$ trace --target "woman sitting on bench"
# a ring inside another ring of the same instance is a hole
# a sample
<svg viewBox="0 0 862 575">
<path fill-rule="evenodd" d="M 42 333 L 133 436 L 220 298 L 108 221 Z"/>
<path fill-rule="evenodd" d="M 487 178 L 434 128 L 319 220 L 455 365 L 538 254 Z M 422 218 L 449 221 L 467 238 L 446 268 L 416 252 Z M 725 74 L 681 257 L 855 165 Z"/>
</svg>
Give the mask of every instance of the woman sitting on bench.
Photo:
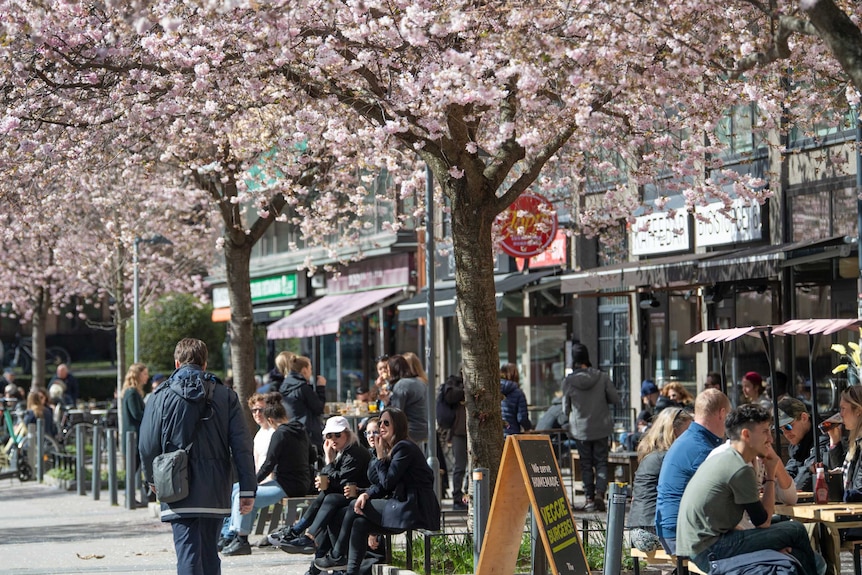
<svg viewBox="0 0 862 575">
<path fill-rule="evenodd" d="M 423 450 L 408 438 L 408 418 L 399 408 L 389 407 L 382 412 L 379 419 L 380 433 L 376 448 L 377 460 L 369 470 L 369 474 L 375 481 L 368 490 L 359 496 L 353 505 L 347 508 L 340 526 L 334 522 L 330 522 L 330 537 L 336 536 L 332 549 L 326 556 L 316 559 L 314 565 L 321 570 L 343 570 L 352 575 L 358 575 L 368 547 L 368 535 L 372 533 L 385 534 L 399 533 L 409 529 L 421 529 L 438 530 L 440 526 L 440 508 L 434 490 L 434 479 L 433 472 L 426 462 Z"/>
<path fill-rule="evenodd" d="M 335 416 L 328 419 L 323 431 L 325 464 L 314 484 L 320 492 L 315 500 L 309 506 L 300 520 L 290 527 L 269 535 L 270 542 L 288 553 L 314 554 L 316 548 L 315 541 L 325 528 L 332 516 L 350 503 L 350 498 L 358 497 L 359 489 L 367 488 L 370 484 L 367 471 L 371 456 L 370 452 L 361 445 L 351 430 L 347 419 L 342 416 Z M 321 485 L 321 476 L 325 476 L 327 485 Z"/>
</svg>

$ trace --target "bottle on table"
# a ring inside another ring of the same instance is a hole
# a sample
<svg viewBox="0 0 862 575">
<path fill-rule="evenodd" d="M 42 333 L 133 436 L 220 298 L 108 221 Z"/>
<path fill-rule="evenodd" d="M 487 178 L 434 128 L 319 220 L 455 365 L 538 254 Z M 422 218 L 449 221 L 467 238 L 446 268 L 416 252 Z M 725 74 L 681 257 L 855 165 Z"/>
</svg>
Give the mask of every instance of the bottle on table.
<svg viewBox="0 0 862 575">
<path fill-rule="evenodd" d="M 821 465 L 816 468 L 816 476 L 814 488 L 814 498 L 816 504 L 824 504 L 828 502 L 828 484 L 825 475 L 824 467 Z"/>
</svg>

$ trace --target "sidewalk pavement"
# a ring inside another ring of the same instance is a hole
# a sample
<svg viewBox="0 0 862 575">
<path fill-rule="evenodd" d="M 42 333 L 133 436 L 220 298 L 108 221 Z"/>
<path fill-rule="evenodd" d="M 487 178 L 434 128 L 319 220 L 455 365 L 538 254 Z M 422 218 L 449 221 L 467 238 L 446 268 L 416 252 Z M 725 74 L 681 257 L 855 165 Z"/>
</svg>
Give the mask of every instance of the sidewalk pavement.
<svg viewBox="0 0 862 575">
<path fill-rule="evenodd" d="M 0 572 L 9 575 L 36 575 L 84 573 L 137 573 L 159 575 L 172 575 L 176 573 L 176 559 L 170 526 L 155 518 L 149 509 L 126 510 L 123 493 L 119 494 L 120 506 L 111 506 L 108 492 L 102 490 L 100 501 L 94 501 L 91 494 L 86 496 L 33 482 L 22 483 L 15 479 L 5 479 L 0 482 L 0 513 L 3 517 L 0 535 Z M 252 556 L 222 557 L 222 574 L 227 575 L 276 575 L 304 575 L 310 563 L 311 556 L 289 554 L 269 548 L 253 548 Z M 258 540 L 252 535 L 251 542 Z"/>
</svg>

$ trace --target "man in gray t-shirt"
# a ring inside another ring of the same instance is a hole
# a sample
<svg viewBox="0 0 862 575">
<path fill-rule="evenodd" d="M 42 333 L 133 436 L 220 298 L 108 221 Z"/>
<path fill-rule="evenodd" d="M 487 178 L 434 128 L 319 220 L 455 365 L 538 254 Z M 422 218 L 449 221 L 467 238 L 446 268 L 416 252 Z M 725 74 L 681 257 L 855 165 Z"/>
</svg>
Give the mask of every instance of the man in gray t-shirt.
<svg viewBox="0 0 862 575">
<path fill-rule="evenodd" d="M 750 552 L 769 549 L 776 550 L 791 549 L 791 554 L 801 563 L 803 574 L 812 575 L 818 573 L 816 560 L 805 528 L 800 523 L 788 521 L 771 525 L 775 496 L 775 473 L 780 460 L 772 447 L 771 414 L 756 404 L 748 404 L 731 411 L 726 420 L 727 433 L 732 449 L 708 459 L 700 466 L 687 486 L 681 500 L 677 525 L 677 554 L 689 557 L 701 569 L 708 572 L 710 568 L 710 558 L 718 560 Z M 760 496 L 754 470 L 747 464 L 758 456 L 764 460 L 763 496 Z M 745 510 L 757 529 L 741 531 L 735 529 Z"/>
</svg>

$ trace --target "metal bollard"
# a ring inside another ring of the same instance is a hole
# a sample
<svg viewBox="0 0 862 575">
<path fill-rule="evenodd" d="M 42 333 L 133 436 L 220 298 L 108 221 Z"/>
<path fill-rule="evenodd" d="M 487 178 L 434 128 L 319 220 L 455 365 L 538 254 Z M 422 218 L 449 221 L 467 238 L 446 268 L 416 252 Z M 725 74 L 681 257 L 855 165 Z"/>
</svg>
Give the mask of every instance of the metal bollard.
<svg viewBox="0 0 862 575">
<path fill-rule="evenodd" d="M 92 471 L 92 495 L 94 500 L 100 500 L 101 476 L 101 426 L 95 425 L 93 431 L 93 448 Z"/>
<path fill-rule="evenodd" d="M 622 549 L 626 502 L 628 497 L 628 486 L 624 483 L 615 482 L 610 484 L 610 492 L 608 514 L 607 535 L 604 559 L 604 575 L 618 575 L 621 569 L 622 557 Z"/>
<path fill-rule="evenodd" d="M 37 482 L 42 483 L 44 476 L 44 446 L 43 442 L 44 438 L 44 421 L 40 418 L 36 418 L 36 425 L 35 433 L 36 443 L 36 447 L 35 451 L 36 457 L 36 474 Z"/>
<path fill-rule="evenodd" d="M 85 433 L 84 426 L 80 425 L 75 426 L 76 436 L 76 477 L 77 495 L 86 495 L 85 484 Z"/>
<path fill-rule="evenodd" d="M 535 516 L 535 511 L 531 506 L 530 510 L 531 528 L 531 575 L 546 575 L 548 571 L 548 562 L 544 546 Z"/>
<path fill-rule="evenodd" d="M 490 485 L 489 470 L 486 468 L 475 468 L 472 474 L 473 478 L 474 514 L 473 526 L 474 540 L 474 571 L 478 568 L 478 564 L 490 509 Z"/>
<path fill-rule="evenodd" d="M 110 501 L 111 505 L 118 505 L 117 472 L 117 429 L 107 429 L 107 446 L 108 486 L 110 497 Z"/>
<path fill-rule="evenodd" d="M 135 509 L 135 479 L 134 481 L 137 446 L 137 434 L 133 431 L 127 431 L 125 439 L 126 443 L 125 463 L 126 471 L 125 487 L 126 509 Z"/>
</svg>

